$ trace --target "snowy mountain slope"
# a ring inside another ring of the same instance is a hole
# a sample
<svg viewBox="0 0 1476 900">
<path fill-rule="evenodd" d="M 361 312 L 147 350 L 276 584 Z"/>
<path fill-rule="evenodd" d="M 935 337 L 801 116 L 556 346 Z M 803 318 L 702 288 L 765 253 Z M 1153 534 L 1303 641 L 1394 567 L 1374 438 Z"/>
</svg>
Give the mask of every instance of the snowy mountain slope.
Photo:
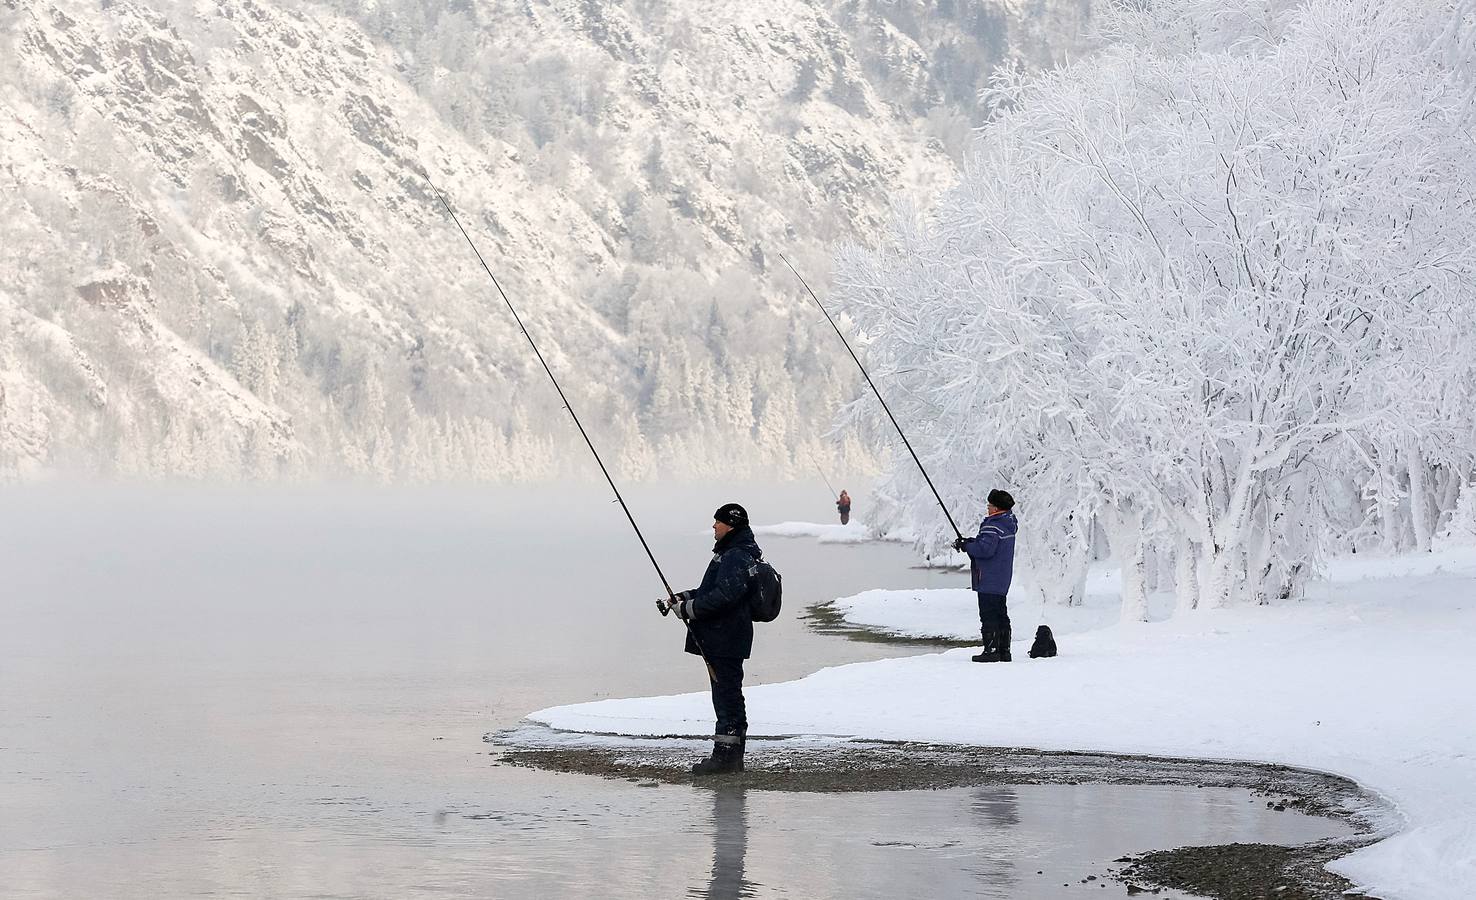
<svg viewBox="0 0 1476 900">
<path fill-rule="evenodd" d="M 1019 56 L 1043 62 L 1042 30 L 1074 34 L 1083 15 L 1078 4 L 1036 7 L 1017 27 L 1000 7 L 956 4 L 586 2 L 343 5 L 343 10 L 250 0 L 165 4 L 0 2 L 0 197 L 6 224 L 0 255 L 0 474 L 67 468 L 147 475 L 351 471 L 387 477 L 514 477 L 549 473 L 571 433 L 521 337 L 419 172 L 424 166 L 455 205 L 588 422 L 629 472 L 675 463 L 699 469 L 720 445 L 728 467 L 789 466 L 798 454 L 832 456 L 820 439 L 852 379 L 790 284 L 769 263 L 782 249 L 823 281 L 830 242 L 877 228 L 898 192 L 931 192 L 947 183 L 988 67 L 1009 58 L 1012 27 L 1022 35 Z"/>
</svg>

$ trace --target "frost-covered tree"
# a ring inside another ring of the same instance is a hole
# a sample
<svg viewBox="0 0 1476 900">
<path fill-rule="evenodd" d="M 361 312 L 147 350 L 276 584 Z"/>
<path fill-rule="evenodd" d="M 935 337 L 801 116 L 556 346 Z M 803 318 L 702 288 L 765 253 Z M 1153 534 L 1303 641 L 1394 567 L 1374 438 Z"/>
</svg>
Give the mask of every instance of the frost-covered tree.
<svg viewBox="0 0 1476 900">
<path fill-rule="evenodd" d="M 1470 479 L 1476 283 L 1476 162 L 1464 120 L 1464 78 L 1430 42 L 1459 10 L 1455 2 L 1315 0 L 1286 13 L 1267 5 L 1182 2 L 1133 6 L 1124 35 L 1150 35 L 1059 71 L 1007 80 L 994 96 L 999 116 L 983 130 L 962 183 L 929 213 L 904 216 L 882 248 L 844 253 L 837 288 L 929 461 L 941 469 L 963 507 L 977 509 L 990 486 L 1007 483 L 1022 497 L 1024 561 L 1059 600 L 1087 562 L 1071 532 L 1094 520 L 1124 567 L 1125 614 L 1141 618 L 1158 572 L 1173 572 L 1182 605 L 1216 606 L 1297 596 L 1333 541 L 1425 546 Z M 892 519 L 916 521 L 934 546 L 945 538 L 915 475 L 900 468 L 884 489 Z M 1214 37 L 1183 52 L 1156 37 L 1166 30 Z"/>
</svg>

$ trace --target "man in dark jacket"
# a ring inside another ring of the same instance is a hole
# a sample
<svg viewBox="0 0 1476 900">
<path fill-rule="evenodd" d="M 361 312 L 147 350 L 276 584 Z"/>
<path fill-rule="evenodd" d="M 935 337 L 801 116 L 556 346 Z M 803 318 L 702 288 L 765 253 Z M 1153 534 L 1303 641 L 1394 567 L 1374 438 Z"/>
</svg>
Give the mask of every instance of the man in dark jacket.
<svg viewBox="0 0 1476 900">
<path fill-rule="evenodd" d="M 710 667 L 712 698 L 716 721 L 712 756 L 692 766 L 694 776 L 742 771 L 747 725 L 742 685 L 744 660 L 751 655 L 754 627 L 748 603 L 754 584 L 753 564 L 763 555 L 755 540 L 745 508 L 729 502 L 714 513 L 713 533 L 717 542 L 700 586 L 677 594 L 670 608 L 689 625 L 685 648 L 688 653 L 704 656 Z"/>
<path fill-rule="evenodd" d="M 967 553 L 971 560 L 972 587 L 977 592 L 983 646 L 980 653 L 970 658 L 976 662 L 1011 661 L 1011 626 L 1007 610 L 1007 595 L 1012 578 L 1017 522 L 1012 510 L 1015 501 L 1007 491 L 995 489 L 988 494 L 987 517 L 983 520 L 978 535 L 972 538 L 959 538 L 954 548 Z"/>
</svg>

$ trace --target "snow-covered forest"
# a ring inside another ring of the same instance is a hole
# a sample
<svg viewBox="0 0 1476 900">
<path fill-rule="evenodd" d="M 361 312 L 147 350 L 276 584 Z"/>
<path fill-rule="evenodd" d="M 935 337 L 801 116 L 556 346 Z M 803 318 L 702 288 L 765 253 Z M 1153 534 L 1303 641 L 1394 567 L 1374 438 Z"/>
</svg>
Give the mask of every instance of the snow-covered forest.
<svg viewBox="0 0 1476 900">
<path fill-rule="evenodd" d="M 826 325 L 776 258 L 785 251 L 848 316 L 883 387 L 961 520 L 976 515 L 990 486 L 1009 485 L 1021 500 L 1030 565 L 1048 598 L 1078 598 L 1091 555 L 1124 560 L 1130 616 L 1143 613 L 1146 591 L 1175 589 L 1184 608 L 1296 596 L 1330 549 L 1427 548 L 1444 529 L 1476 526 L 1476 287 L 1476 15 L 1471 0 L 1109 3 L 1088 16 L 1083 2 L 772 0 L 749 4 L 620 2 L 162 3 L 0 2 L 0 214 L 0 480 L 71 471 L 126 477 L 267 477 L 346 474 L 389 480 L 537 478 L 590 469 L 550 386 L 419 172 L 424 166 L 462 213 L 597 439 L 624 475 L 871 467 L 895 442 Z M 882 486 L 872 525 L 913 530 L 934 547 L 949 537 L 917 473 L 897 465 Z"/>
<path fill-rule="evenodd" d="M 997 114 L 982 131 L 959 184 L 937 204 L 900 214 L 882 246 L 845 251 L 835 286 L 895 407 L 951 505 L 973 516 L 991 487 L 1007 486 L 1020 501 L 1022 554 L 1046 599 L 1079 603 L 1090 554 L 1112 555 L 1124 566 L 1124 618 L 1144 617 L 1149 590 L 1175 591 L 1179 610 L 1297 597 L 1330 551 L 1428 549 L 1442 532 L 1476 526 L 1476 3 L 1420 0 L 1309 0 L 1303 4 L 1166 0 L 1100 11 L 1107 49 L 1065 68 L 1007 79 L 988 98 Z M 953 538 L 917 471 L 899 465 L 881 487 L 884 511 L 872 524 L 915 528 L 933 548 Z M 881 441 L 890 428 L 868 397 L 852 405 L 851 414 Z"/>
<path fill-rule="evenodd" d="M 829 429 L 857 382 L 849 363 L 775 255 L 784 251 L 823 286 L 836 242 L 880 232 L 897 196 L 927 196 L 950 183 L 984 111 L 976 99 L 996 68 L 1045 66 L 1082 39 L 1085 0 L 1042 0 L 1022 5 L 980 0 L 773 0 L 687 3 L 477 0 L 137 2 L 0 0 L 0 479 L 79 471 L 117 477 L 264 477 L 350 474 L 389 480 L 534 478 L 591 469 L 556 397 L 470 253 L 417 172 L 424 166 L 448 194 L 522 311 L 585 422 L 622 472 L 775 472 L 815 463 L 864 469 L 873 452 Z"/>
</svg>

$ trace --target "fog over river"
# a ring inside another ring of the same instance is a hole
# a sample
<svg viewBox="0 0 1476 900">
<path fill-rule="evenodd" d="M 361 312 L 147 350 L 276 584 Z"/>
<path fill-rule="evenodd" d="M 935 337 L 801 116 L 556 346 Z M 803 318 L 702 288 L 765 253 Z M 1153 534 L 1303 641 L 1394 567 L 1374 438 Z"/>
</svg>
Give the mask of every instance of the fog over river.
<svg viewBox="0 0 1476 900">
<path fill-rule="evenodd" d="M 1270 813 L 1248 792 L 1161 787 L 1029 785 L 842 795 L 657 787 L 497 765 L 483 734 L 514 726 L 527 711 L 586 699 L 706 690 L 701 661 L 681 653 L 681 628 L 654 611 L 661 585 L 605 488 L 447 490 L 64 488 L 42 485 L 0 492 L 0 895 L 20 898 L 568 896 L 1051 898 L 1121 854 L 1190 843 L 1305 840 L 1333 833 L 1330 824 L 1291 813 Z M 888 544 L 848 546 L 771 538 L 760 541 L 785 578 L 786 614 L 759 629 L 749 683 L 794 679 L 826 666 L 921 651 L 814 634 L 797 617 L 808 604 L 874 587 L 963 586 L 964 575 L 918 570 L 910 548 Z M 745 502 L 755 521 L 826 520 L 834 513 L 825 486 L 699 486 L 630 488 L 629 501 L 675 589 L 695 586 L 709 557 L 711 512 L 725 500 Z"/>
</svg>

